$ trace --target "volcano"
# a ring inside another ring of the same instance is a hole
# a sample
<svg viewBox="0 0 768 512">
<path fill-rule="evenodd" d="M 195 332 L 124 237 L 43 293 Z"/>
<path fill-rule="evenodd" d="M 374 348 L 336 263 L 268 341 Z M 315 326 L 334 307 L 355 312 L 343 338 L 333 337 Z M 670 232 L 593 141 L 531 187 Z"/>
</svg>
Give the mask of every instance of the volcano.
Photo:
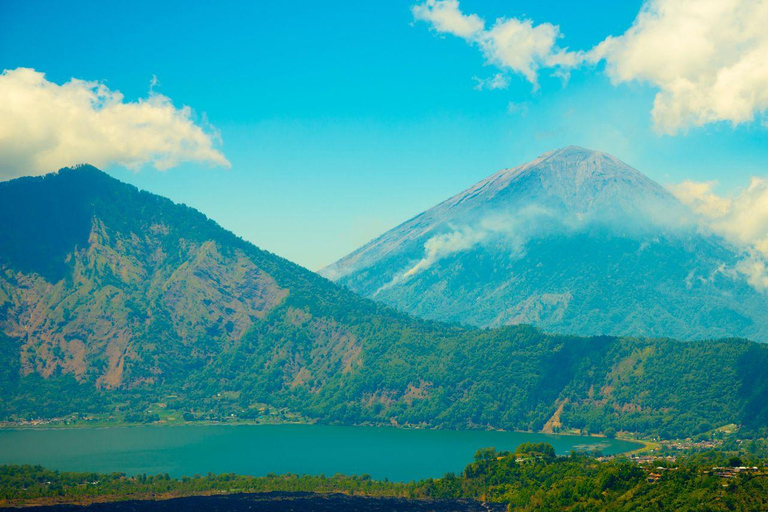
<svg viewBox="0 0 768 512">
<path fill-rule="evenodd" d="M 751 286 L 737 268 L 744 257 L 740 249 L 700 229 L 693 213 L 662 186 L 615 157 L 605 153 L 572 146 L 544 154 L 530 163 L 501 171 L 393 229 L 321 271 L 324 276 L 364 296 L 422 318 L 488 327 L 528 323 L 550 332 L 583 335 L 628 335 L 685 339 L 743 337 L 768 342 L 768 296 Z"/>
</svg>

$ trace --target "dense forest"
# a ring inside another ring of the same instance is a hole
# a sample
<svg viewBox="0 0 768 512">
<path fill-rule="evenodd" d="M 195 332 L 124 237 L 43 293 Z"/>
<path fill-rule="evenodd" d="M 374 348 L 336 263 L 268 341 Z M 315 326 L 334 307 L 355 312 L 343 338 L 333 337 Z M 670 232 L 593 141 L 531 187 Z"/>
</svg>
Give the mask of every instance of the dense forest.
<svg viewBox="0 0 768 512">
<path fill-rule="evenodd" d="M 331 423 L 532 430 L 630 431 L 665 437 L 686 436 L 731 423 L 753 430 L 768 426 L 768 347 L 740 339 L 695 342 L 608 337 L 576 337 L 547 334 L 527 326 L 483 330 L 414 319 L 356 295 L 311 272 L 247 243 L 192 209 L 126 185 L 88 166 L 41 177 L 0 183 L 0 351 L 0 420 L 14 422 L 95 415 L 108 421 L 265 421 L 279 417 Z"/>
<path fill-rule="evenodd" d="M 172 478 L 167 475 L 147 475 L 127 476 L 123 474 L 62 473 L 37 466 L 0 466 L 0 505 L 23 505 L 166 498 L 207 494 L 284 491 L 322 493 L 342 493 L 365 496 L 393 496 L 424 500 L 463 498 L 506 504 L 511 511 L 558 511 L 569 510 L 592 511 L 688 511 L 765 510 L 768 505 L 768 460 L 749 455 L 712 451 L 692 454 L 675 462 L 661 460 L 640 464 L 625 458 L 603 461 L 586 454 L 557 457 L 551 445 L 542 443 L 520 445 L 515 452 L 498 452 L 492 448 L 478 450 L 474 461 L 459 475 L 447 474 L 443 478 L 404 483 L 376 481 L 367 476 L 318 476 L 270 475 L 263 477 L 249 477 L 227 474 Z"/>
</svg>

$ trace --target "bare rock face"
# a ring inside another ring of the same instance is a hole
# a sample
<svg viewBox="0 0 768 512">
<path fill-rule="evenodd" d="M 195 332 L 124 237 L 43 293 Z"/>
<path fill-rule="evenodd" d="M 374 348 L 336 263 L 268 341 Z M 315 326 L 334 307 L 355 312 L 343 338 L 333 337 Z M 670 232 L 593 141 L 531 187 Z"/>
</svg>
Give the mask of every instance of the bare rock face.
<svg viewBox="0 0 768 512">
<path fill-rule="evenodd" d="M 129 388 L 168 379 L 168 371 L 180 362 L 194 367 L 205 364 L 227 347 L 239 343 L 245 334 L 285 301 L 289 291 L 258 263 L 266 254 L 247 244 L 233 245 L 222 240 L 221 231 L 200 214 L 124 185 L 93 168 L 67 169 L 43 178 L 18 180 L 3 184 L 5 230 L 0 243 L 0 332 L 19 342 L 22 375 L 38 374 L 44 378 L 68 374 L 102 388 Z M 40 216 L 39 205 L 27 211 L 11 198 L 24 196 L 27 188 L 29 197 L 55 197 L 56 209 Z M 49 225 L 62 217 L 70 216 L 56 232 Z M 350 346 L 351 355 L 360 351 Z"/>
<path fill-rule="evenodd" d="M 22 369 L 27 374 L 36 372 L 45 377 L 60 373 L 70 373 L 79 378 L 94 378 L 100 387 L 114 388 L 138 383 L 126 377 L 126 362 L 149 364 L 149 374 L 137 379 L 152 382 L 152 374 L 160 370 L 148 361 L 142 361 L 137 348 L 148 341 L 148 333 L 156 319 L 168 318 L 178 339 L 191 341 L 204 337 L 237 341 L 261 318 L 283 301 L 288 293 L 240 252 L 224 257 L 214 242 L 190 243 L 182 239 L 178 243 L 179 261 L 166 267 L 161 245 L 169 235 L 162 230 L 150 231 L 148 236 L 110 234 L 107 226 L 95 217 L 87 246 L 71 253 L 72 273 L 66 278 L 52 284 L 40 275 L 6 271 L 0 286 L 7 291 L 5 333 L 22 341 Z M 145 251 L 158 257 L 147 261 Z"/>
<path fill-rule="evenodd" d="M 768 296 L 750 286 L 738 269 L 743 254 L 722 240 L 698 231 L 694 215 L 663 187 L 611 155 L 574 146 L 547 153 L 529 163 L 499 172 L 386 233 L 320 272 L 325 276 L 365 296 L 423 318 L 485 326 L 532 324 L 548 331 L 584 335 L 608 334 L 671 337 L 687 339 L 741 336 L 768 342 Z"/>
</svg>

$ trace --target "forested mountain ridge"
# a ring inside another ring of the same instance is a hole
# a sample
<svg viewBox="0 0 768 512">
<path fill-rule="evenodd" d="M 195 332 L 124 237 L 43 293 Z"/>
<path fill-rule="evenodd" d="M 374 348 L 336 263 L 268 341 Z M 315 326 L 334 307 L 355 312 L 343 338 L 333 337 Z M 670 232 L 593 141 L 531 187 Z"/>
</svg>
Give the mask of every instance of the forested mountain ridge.
<svg viewBox="0 0 768 512">
<path fill-rule="evenodd" d="M 742 268 L 747 257 L 742 250 L 701 229 L 693 213 L 663 187 L 612 155 L 573 146 L 547 153 L 528 163 L 501 171 L 394 228 L 321 271 L 323 275 L 360 294 L 422 318 L 488 327 L 529 323 L 547 331 L 580 335 L 618 335 L 693 339 L 741 337 L 768 342 L 768 295 L 752 286 Z"/>
<path fill-rule="evenodd" d="M 758 428 L 768 424 L 768 347 L 742 340 L 692 342 L 606 337 L 583 338 L 545 334 L 526 326 L 481 330 L 414 319 L 356 295 L 307 270 L 245 242 L 196 211 L 122 183 L 87 165 L 45 176 L 0 182 L 0 417 L 5 420 L 50 417 L 77 412 L 109 412 L 119 416 L 142 411 L 156 403 L 194 418 L 255 418 L 264 404 L 293 411 L 310 420 L 353 424 L 363 422 L 469 428 L 541 429 L 547 422 L 552 428 L 619 429 L 668 435 L 693 433 L 730 422 Z"/>
</svg>

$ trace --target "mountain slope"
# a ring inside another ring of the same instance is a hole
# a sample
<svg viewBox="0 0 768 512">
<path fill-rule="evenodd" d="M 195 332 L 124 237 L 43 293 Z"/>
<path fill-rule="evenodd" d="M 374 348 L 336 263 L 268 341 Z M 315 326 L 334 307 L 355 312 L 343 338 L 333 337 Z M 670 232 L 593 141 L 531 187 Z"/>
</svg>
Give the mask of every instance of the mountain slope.
<svg viewBox="0 0 768 512">
<path fill-rule="evenodd" d="M 486 326 L 530 323 L 548 331 L 582 335 L 609 334 L 671 337 L 689 339 L 739 336 L 768 341 L 768 297 L 750 286 L 737 269 L 742 254 L 719 239 L 699 232 L 691 212 L 659 185 L 611 155 L 570 146 L 546 154 L 527 164 L 500 172 L 397 227 L 320 272 L 326 276 L 360 294 L 424 318 Z"/>
<path fill-rule="evenodd" d="M 24 419 L 99 412 L 127 419 L 161 407 L 169 414 L 197 419 L 252 418 L 268 415 L 265 406 L 325 422 L 411 424 L 450 427 L 486 427 L 540 430 L 562 405 L 562 426 L 600 430 L 609 426 L 645 432 L 690 433 L 707 424 L 742 423 L 757 427 L 768 424 L 768 383 L 764 379 L 768 348 L 741 340 L 692 343 L 612 337 L 580 338 L 544 334 L 527 326 L 480 331 L 414 319 L 360 297 L 304 269 L 241 240 L 194 210 L 119 182 L 88 166 L 39 177 L 0 183 L 0 415 L 0 419 Z"/>
</svg>

